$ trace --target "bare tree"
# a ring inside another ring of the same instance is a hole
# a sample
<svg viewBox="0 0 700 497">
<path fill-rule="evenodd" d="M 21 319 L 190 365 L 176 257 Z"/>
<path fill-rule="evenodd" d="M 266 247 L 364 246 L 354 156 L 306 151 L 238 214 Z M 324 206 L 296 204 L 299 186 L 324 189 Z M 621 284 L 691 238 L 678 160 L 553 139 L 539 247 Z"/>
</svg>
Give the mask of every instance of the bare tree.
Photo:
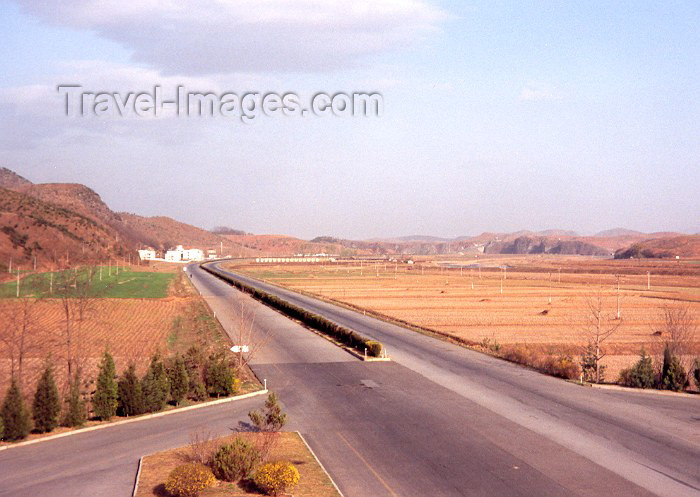
<svg viewBox="0 0 700 497">
<path fill-rule="evenodd" d="M 91 274 L 84 274 L 76 269 L 62 271 L 57 278 L 54 295 L 60 301 L 63 317 L 63 321 L 58 340 L 64 349 L 63 353 L 66 364 L 68 376 L 73 377 L 77 366 L 82 366 L 83 352 L 82 327 L 90 312 L 94 309 L 96 297 L 93 292 Z"/>
<path fill-rule="evenodd" d="M 17 378 L 20 388 L 24 388 L 23 380 L 27 357 L 43 346 L 42 330 L 38 321 L 37 305 L 40 299 L 25 297 L 9 300 L 2 306 L 0 312 L 0 322 L 2 322 L 2 329 L 0 329 L 0 339 L 5 347 L 6 354 L 10 361 L 11 369 L 11 376 Z"/>
<path fill-rule="evenodd" d="M 267 343 L 270 335 L 256 326 L 256 314 L 255 303 L 246 296 L 241 296 L 236 305 L 233 314 L 233 322 L 235 329 L 234 333 L 235 335 L 231 337 L 235 345 L 248 347 L 246 353 L 241 348 L 237 354 L 237 360 L 236 369 L 238 373 L 244 368 Z"/>
<path fill-rule="evenodd" d="M 677 358 L 683 367 L 684 371 L 690 372 L 693 361 L 693 355 L 692 342 L 698 340 L 698 328 L 696 318 L 689 304 L 684 304 L 679 306 L 672 306 L 668 305 L 663 307 L 661 314 L 663 322 L 663 327 L 661 331 L 660 338 L 664 348 L 668 348 L 672 355 Z"/>
<path fill-rule="evenodd" d="M 584 329 L 587 342 L 582 351 L 582 370 L 586 381 L 600 383 L 603 379 L 604 366 L 601 365 L 601 360 L 607 355 L 604 349 L 604 344 L 620 327 L 622 320 L 617 318 L 616 313 L 607 311 L 603 294 L 601 289 L 596 295 L 587 297 L 585 301 L 586 309 L 586 322 Z"/>
</svg>

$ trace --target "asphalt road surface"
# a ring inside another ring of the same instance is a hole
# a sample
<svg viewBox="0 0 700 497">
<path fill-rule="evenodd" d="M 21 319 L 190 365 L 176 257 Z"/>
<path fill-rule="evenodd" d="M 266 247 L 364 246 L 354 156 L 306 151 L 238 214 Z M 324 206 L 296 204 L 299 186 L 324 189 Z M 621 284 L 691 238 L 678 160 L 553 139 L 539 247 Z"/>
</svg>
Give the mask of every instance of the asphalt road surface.
<svg viewBox="0 0 700 497">
<path fill-rule="evenodd" d="M 286 326 L 295 332 L 274 329 L 282 316 L 268 308 L 259 309 L 258 330 L 270 336 L 266 348 L 270 358 L 255 355 L 253 369 L 279 393 L 296 425 L 305 435 L 347 496 L 483 495 L 488 496 L 551 496 L 655 495 L 676 497 L 700 495 L 700 398 L 604 390 L 578 386 L 438 340 L 368 316 L 241 275 L 235 277 L 384 343 L 394 361 L 390 363 L 363 363 L 347 355 L 337 362 L 328 362 L 330 351 L 320 341 L 300 338 L 301 328 L 287 320 Z M 221 316 L 244 296 L 230 286 L 193 267 L 193 280 Z M 271 360 L 291 354 L 295 361 Z"/>
<path fill-rule="evenodd" d="M 256 347 L 250 366 L 279 394 L 290 421 L 288 428 L 301 430 L 346 497 L 421 496 L 534 496 L 700 496 L 700 402 L 693 398 L 597 390 L 573 385 L 310 298 L 261 283 L 254 284 L 385 343 L 393 360 L 389 363 L 365 363 L 278 313 L 258 303 L 193 265 L 189 267 L 192 279 L 236 343 L 243 323 L 244 333 L 252 326 L 253 336 L 244 339 Z M 215 434 L 225 434 L 247 417 L 246 412 L 262 403 L 261 397 L 100 430 L 0 452 L 0 495 L 41 497 L 104 496 L 129 496 L 139 455 L 186 444 L 192 431 L 203 428 Z M 243 306 L 248 319 L 237 319 Z"/>
</svg>

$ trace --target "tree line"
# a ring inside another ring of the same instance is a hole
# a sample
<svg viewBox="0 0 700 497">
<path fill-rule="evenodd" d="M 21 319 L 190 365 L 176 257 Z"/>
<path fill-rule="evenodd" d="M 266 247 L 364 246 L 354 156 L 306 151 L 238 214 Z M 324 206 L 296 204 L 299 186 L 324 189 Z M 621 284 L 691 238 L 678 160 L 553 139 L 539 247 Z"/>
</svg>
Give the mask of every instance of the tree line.
<svg viewBox="0 0 700 497">
<path fill-rule="evenodd" d="M 198 401 L 232 395 L 236 392 L 239 382 L 229 356 L 223 350 L 207 353 L 193 345 L 185 353 L 163 358 L 158 353 L 153 356 L 144 375 L 139 377 L 133 362 L 118 376 L 112 355 L 107 349 L 103 354 L 92 392 L 85 392 L 84 385 L 93 383 L 83 378 L 80 367 L 72 374 L 66 394 L 61 398 L 54 378 L 54 366 L 50 363 L 46 364 L 36 388 L 30 407 L 25 400 L 20 384 L 14 375 L 4 399 L 0 413 L 0 440 L 17 441 L 26 438 L 30 432 L 41 433 L 51 432 L 59 426 L 80 427 L 90 419 L 107 421 L 116 416 L 128 417 L 161 411 L 169 405 L 178 406 L 187 401 Z"/>
</svg>

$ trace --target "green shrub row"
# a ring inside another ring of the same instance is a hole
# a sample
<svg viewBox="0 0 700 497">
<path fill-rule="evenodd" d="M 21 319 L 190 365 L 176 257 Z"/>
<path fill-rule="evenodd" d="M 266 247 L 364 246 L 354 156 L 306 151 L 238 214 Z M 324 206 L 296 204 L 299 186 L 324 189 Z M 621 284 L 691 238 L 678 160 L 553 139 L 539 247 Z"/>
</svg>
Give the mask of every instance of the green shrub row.
<svg viewBox="0 0 700 497">
<path fill-rule="evenodd" d="M 381 357 L 383 348 L 380 342 L 366 338 L 356 332 L 335 323 L 322 316 L 308 311 L 267 292 L 258 289 L 244 283 L 218 270 L 205 266 L 201 266 L 204 270 L 230 284 L 240 290 L 249 294 L 257 300 L 283 313 L 289 317 L 295 319 L 320 332 L 333 338 L 343 344 L 364 353 L 365 348 L 369 357 Z"/>
<path fill-rule="evenodd" d="M 18 380 L 12 376 L 11 385 L 0 407 L 0 440 L 17 441 L 26 438 L 30 432 L 49 433 L 60 425 L 68 427 L 81 427 L 89 418 L 106 421 L 115 416 L 131 416 L 161 411 L 169 404 L 179 407 L 186 399 L 194 402 L 236 394 L 237 382 L 234 364 L 223 349 L 207 353 L 193 345 L 184 355 L 178 354 L 163 360 L 157 353 L 152 359 L 144 376 L 140 379 L 136 374 L 136 367 L 132 362 L 121 376 L 117 376 L 114 361 L 108 351 L 104 353 L 95 382 L 83 378 L 79 370 L 70 379 L 69 390 L 63 400 L 60 396 L 54 378 L 54 367 L 48 362 L 38 383 L 31 407 L 25 402 Z M 94 391 L 89 391 L 95 383 Z"/>
</svg>

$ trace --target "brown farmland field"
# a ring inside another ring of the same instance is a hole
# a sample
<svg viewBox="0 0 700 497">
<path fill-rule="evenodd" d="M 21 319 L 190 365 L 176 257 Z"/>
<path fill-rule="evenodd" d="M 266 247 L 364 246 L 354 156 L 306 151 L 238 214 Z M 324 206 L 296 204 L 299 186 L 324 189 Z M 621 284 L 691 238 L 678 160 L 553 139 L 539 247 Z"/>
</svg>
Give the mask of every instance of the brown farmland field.
<svg viewBox="0 0 700 497">
<path fill-rule="evenodd" d="M 606 378 L 615 381 L 621 369 L 634 363 L 642 347 L 652 354 L 660 355 L 664 337 L 658 335 L 664 323 L 662 312 L 665 306 L 689 306 L 698 325 L 700 306 L 700 265 L 699 261 L 637 260 L 620 261 L 587 257 L 481 256 L 477 259 L 471 258 L 418 259 L 413 263 L 341 261 L 321 264 L 232 264 L 236 269 L 277 284 L 370 311 L 423 328 L 443 333 L 473 344 L 523 345 L 546 354 L 567 354 L 578 357 L 586 340 L 587 300 L 601 295 L 605 313 L 611 317 L 610 325 L 617 324 L 618 274 L 620 283 L 619 297 L 621 318 L 617 332 L 607 340 L 605 350 L 608 355 L 602 362 L 608 367 Z M 690 355 L 700 355 L 700 338 L 697 328 L 688 345 Z M 479 262 L 481 269 L 464 267 Z"/>
<path fill-rule="evenodd" d="M 166 298 L 95 298 L 90 301 L 82 321 L 76 321 L 73 326 L 75 348 L 74 353 L 76 364 L 81 366 L 84 379 L 94 379 L 105 347 L 113 356 L 119 374 L 132 362 L 136 363 L 138 374 L 144 373 L 150 358 L 158 351 L 164 356 L 183 351 L 195 343 L 204 346 L 223 340 L 218 325 L 211 317 L 206 305 L 194 291 L 178 267 L 177 277 L 172 281 Z M 66 348 L 63 337 L 65 322 L 61 299 L 25 299 L 31 308 L 30 333 L 23 368 L 22 389 L 26 398 L 30 400 L 47 359 L 55 366 L 55 377 L 62 393 L 67 386 Z M 11 371 L 10 351 L 6 342 L 10 332 L 9 317 L 24 305 L 21 299 L 7 298 L 0 301 L 0 397 L 9 386 Z"/>
</svg>

